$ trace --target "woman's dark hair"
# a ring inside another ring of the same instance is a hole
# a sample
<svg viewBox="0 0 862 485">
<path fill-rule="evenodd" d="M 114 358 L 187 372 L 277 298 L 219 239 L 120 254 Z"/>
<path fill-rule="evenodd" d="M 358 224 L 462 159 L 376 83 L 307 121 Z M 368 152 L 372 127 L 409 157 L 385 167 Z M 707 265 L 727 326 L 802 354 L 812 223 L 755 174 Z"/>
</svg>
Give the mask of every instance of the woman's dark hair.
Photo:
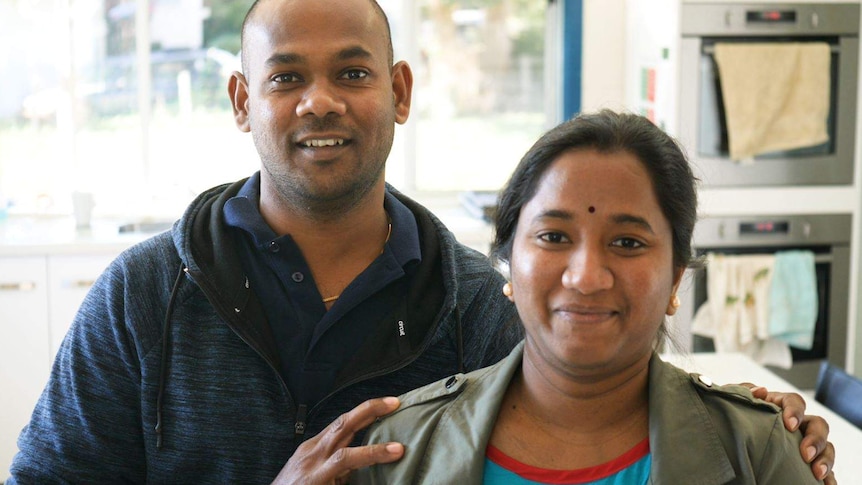
<svg viewBox="0 0 862 485">
<path fill-rule="evenodd" d="M 602 153 L 628 152 L 641 161 L 648 172 L 657 198 L 663 214 L 669 222 L 673 233 L 673 260 L 675 268 L 688 267 L 694 263 L 691 245 L 693 231 L 697 217 L 697 181 L 681 148 L 675 140 L 647 119 L 639 115 L 603 110 L 593 114 L 582 114 L 557 126 L 543 135 L 523 157 L 500 195 L 495 216 L 496 235 L 491 250 L 491 258 L 506 263 L 510 261 L 514 235 L 522 208 L 536 193 L 539 181 L 549 166 L 565 152 L 592 149 Z"/>
</svg>

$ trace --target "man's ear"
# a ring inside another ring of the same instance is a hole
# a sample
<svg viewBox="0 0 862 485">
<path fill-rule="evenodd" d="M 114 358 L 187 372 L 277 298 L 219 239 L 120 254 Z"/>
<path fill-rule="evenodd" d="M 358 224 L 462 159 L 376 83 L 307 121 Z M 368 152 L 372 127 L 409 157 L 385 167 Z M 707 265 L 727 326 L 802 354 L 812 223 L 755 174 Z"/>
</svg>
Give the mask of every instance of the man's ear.
<svg viewBox="0 0 862 485">
<path fill-rule="evenodd" d="M 243 74 L 237 71 L 233 71 L 228 82 L 228 91 L 232 106 L 236 125 L 243 132 L 249 132 L 250 128 L 248 118 L 248 84 Z"/>
<path fill-rule="evenodd" d="M 396 122 L 403 125 L 407 120 L 409 116 L 412 97 L 413 77 L 412 72 L 408 64 L 404 61 L 400 61 L 393 66 L 392 73 L 392 83 L 396 113 Z"/>
</svg>

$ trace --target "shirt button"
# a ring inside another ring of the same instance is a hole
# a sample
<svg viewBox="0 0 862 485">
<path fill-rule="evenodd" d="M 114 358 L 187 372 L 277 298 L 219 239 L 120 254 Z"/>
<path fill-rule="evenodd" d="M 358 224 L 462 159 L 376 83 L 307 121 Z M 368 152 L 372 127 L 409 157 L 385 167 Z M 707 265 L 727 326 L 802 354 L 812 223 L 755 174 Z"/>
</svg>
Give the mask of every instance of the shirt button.
<svg viewBox="0 0 862 485">
<path fill-rule="evenodd" d="M 278 252 L 280 249 L 280 247 L 278 243 L 274 241 L 271 241 L 269 245 L 269 250 L 272 252 Z"/>
<path fill-rule="evenodd" d="M 700 382 L 704 385 L 708 387 L 712 387 L 713 385 L 713 381 L 707 376 L 703 375 L 699 375 L 698 378 Z"/>
<path fill-rule="evenodd" d="M 298 283 L 302 282 L 304 280 L 304 276 L 303 273 L 299 272 L 294 272 L 291 276 L 294 281 Z"/>
<path fill-rule="evenodd" d="M 452 375 L 445 383 L 445 385 L 446 389 L 450 389 L 452 387 L 457 383 L 457 377 L 453 376 Z"/>
</svg>

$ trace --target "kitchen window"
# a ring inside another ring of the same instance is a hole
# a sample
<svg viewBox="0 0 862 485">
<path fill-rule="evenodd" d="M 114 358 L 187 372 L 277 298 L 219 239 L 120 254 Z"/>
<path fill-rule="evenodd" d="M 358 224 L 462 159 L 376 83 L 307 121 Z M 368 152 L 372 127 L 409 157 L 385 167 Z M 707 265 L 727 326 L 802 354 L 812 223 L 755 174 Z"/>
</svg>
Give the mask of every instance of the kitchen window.
<svg viewBox="0 0 862 485">
<path fill-rule="evenodd" d="M 211 186 L 249 175 L 260 166 L 250 136 L 235 129 L 226 89 L 227 76 L 239 66 L 239 27 L 251 0 L 0 0 L 0 75 L 5 81 L 0 96 L 0 208 L 10 204 L 10 211 L 25 213 L 71 213 L 71 192 L 86 191 L 96 193 L 96 214 L 168 214 L 176 217 L 193 195 Z M 396 141 L 388 163 L 387 180 L 409 192 L 498 190 L 524 152 L 548 126 L 545 103 L 545 44 L 546 2 L 524 0 L 380 0 L 390 19 L 397 59 L 407 59 L 414 71 L 415 87 L 410 121 L 396 130 Z"/>
</svg>

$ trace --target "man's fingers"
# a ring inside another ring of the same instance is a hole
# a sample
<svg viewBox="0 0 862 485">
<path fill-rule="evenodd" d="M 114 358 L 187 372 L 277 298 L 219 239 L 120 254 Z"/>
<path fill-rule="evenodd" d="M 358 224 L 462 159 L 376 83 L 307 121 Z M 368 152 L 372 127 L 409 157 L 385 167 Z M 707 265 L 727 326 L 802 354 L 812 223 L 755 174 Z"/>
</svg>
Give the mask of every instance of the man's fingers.
<svg viewBox="0 0 862 485">
<path fill-rule="evenodd" d="M 816 458 L 826 464 L 830 470 L 834 464 L 834 448 L 828 441 L 829 426 L 824 418 L 817 416 L 805 416 L 800 427 L 804 436 L 800 444 L 803 456 L 806 462 L 812 463 Z"/>
<path fill-rule="evenodd" d="M 827 441 L 829 430 L 829 426 L 825 419 L 818 416 L 805 416 L 799 429 L 803 432 L 804 436 L 800 444 L 800 448 L 805 461 L 811 464 L 812 471 L 816 478 L 823 480 L 827 483 L 835 483 L 835 479 L 832 471 L 835 461 L 835 449 L 832 443 Z"/>
<path fill-rule="evenodd" d="M 824 450 L 812 463 L 811 468 L 816 478 L 823 480 L 828 484 L 830 475 L 831 479 L 834 483 L 835 479 L 832 470 L 835 460 L 835 451 L 834 447 L 831 443 L 827 443 L 827 446 Z"/>
<path fill-rule="evenodd" d="M 804 434 L 803 440 L 800 445 L 804 459 L 811 464 L 811 468 L 816 478 L 824 480 L 829 484 L 829 480 L 835 481 L 834 476 L 830 478 L 831 472 L 835 462 L 835 450 L 833 444 L 828 442 L 827 438 L 829 430 L 829 425 L 823 418 L 815 416 L 807 416 L 803 421 L 800 427 Z"/>
<path fill-rule="evenodd" d="M 404 446 L 400 443 L 391 442 L 340 449 L 332 455 L 327 466 L 331 465 L 337 470 L 350 471 L 380 463 L 388 463 L 399 460 L 403 456 L 404 450 Z"/>
<path fill-rule="evenodd" d="M 376 464 L 396 461 L 402 457 L 404 452 L 404 446 L 399 443 L 391 442 L 351 448 L 343 448 L 331 458 L 332 463 L 327 463 L 327 466 L 333 466 L 339 473 L 336 480 L 336 484 L 350 483 L 351 473 L 359 469 Z"/>
<path fill-rule="evenodd" d="M 386 463 L 400 459 L 404 452 L 404 446 L 398 443 L 389 443 L 351 448 L 347 448 L 357 432 L 368 426 L 378 418 L 394 411 L 401 404 L 396 397 L 386 397 L 366 401 L 339 417 L 317 435 L 303 442 L 282 469 L 272 484 L 315 483 L 346 483 L 352 470 L 377 463 Z"/>
<path fill-rule="evenodd" d="M 810 464 L 815 477 L 822 480 L 827 484 L 837 485 L 832 469 L 835 461 L 835 450 L 833 445 L 828 442 L 829 426 L 825 419 L 818 416 L 805 416 L 806 404 L 804 398 L 796 393 L 768 392 L 765 388 L 748 385 L 754 396 L 777 405 L 782 408 L 782 416 L 785 427 L 792 432 L 798 428 L 802 432 L 803 438 L 800 444 L 800 451 L 805 461 Z"/>
<path fill-rule="evenodd" d="M 768 392 L 765 388 L 759 387 L 755 387 L 751 389 L 754 396 L 772 403 L 782 408 L 782 416 L 785 427 L 790 431 L 795 431 L 805 417 L 806 404 L 804 399 L 800 394 L 796 393 Z M 803 430 L 804 435 L 808 433 Z"/>
<path fill-rule="evenodd" d="M 356 433 L 373 423 L 377 418 L 387 415 L 398 408 L 400 401 L 395 397 L 385 397 L 367 400 L 346 413 L 342 414 L 334 421 L 319 435 L 323 441 L 322 445 L 326 447 L 333 453 L 349 445 Z"/>
</svg>

